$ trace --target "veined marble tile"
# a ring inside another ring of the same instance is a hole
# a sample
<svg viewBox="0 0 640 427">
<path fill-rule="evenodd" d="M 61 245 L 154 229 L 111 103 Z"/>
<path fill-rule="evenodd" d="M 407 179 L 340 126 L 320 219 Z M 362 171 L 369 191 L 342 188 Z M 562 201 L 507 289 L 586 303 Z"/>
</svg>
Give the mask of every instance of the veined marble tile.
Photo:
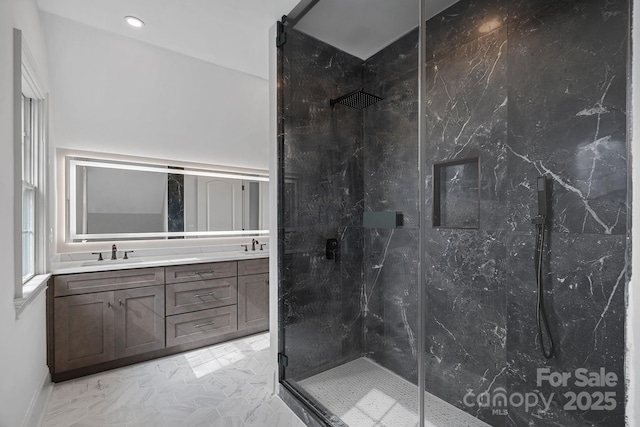
<svg viewBox="0 0 640 427">
<path fill-rule="evenodd" d="M 232 381 L 225 387 L 222 390 L 225 395 L 230 398 L 238 397 L 242 397 L 252 393 L 254 389 L 252 385 L 248 382 L 240 382 Z"/>
<path fill-rule="evenodd" d="M 239 416 L 243 421 L 250 412 L 249 403 L 246 399 L 239 397 L 231 397 L 233 398 L 228 398 L 219 405 L 217 409 L 221 415 L 225 417 Z"/>
<path fill-rule="evenodd" d="M 106 425 L 106 418 L 103 416 L 93 415 L 85 417 L 80 420 L 72 425 L 72 427 L 98 427 Z"/>
<path fill-rule="evenodd" d="M 204 407 L 196 410 L 184 420 L 186 426 L 191 427 L 209 427 L 221 417 L 216 408 L 214 407 Z"/>
<path fill-rule="evenodd" d="M 244 420 L 244 421 L 247 426 L 266 425 L 273 413 L 273 411 L 267 403 L 263 403 L 253 408 L 253 409 Z"/>
<path fill-rule="evenodd" d="M 194 405 L 184 402 L 178 402 L 177 404 L 167 407 L 160 409 L 161 412 L 164 418 L 168 420 L 183 420 L 187 418 L 193 414 L 199 408 L 192 406 Z"/>
<path fill-rule="evenodd" d="M 269 333 L 254 336 L 178 355 L 151 361 L 57 384 L 47 405 L 43 427 L 92 427 L 96 426 L 115 427 L 189 427 L 209 426 L 232 427 L 264 426 L 283 427 L 303 425 L 268 387 L 268 380 L 273 371 L 269 363 Z"/>
<path fill-rule="evenodd" d="M 245 427 L 245 424 L 241 418 L 237 416 L 231 416 L 227 417 L 223 417 L 217 420 L 216 422 L 212 424 L 212 427 Z"/>
<path fill-rule="evenodd" d="M 45 414 L 43 425 L 43 427 L 64 427 L 69 426 L 76 422 L 87 415 L 87 408 L 70 408 L 65 411 L 52 414 Z"/>
</svg>

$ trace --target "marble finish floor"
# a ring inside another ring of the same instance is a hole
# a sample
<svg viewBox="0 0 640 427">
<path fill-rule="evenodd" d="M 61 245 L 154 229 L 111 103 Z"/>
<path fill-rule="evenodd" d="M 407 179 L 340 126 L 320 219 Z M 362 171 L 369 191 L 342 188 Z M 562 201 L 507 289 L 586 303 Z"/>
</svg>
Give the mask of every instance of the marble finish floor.
<svg viewBox="0 0 640 427">
<path fill-rule="evenodd" d="M 269 378 L 274 374 L 269 362 L 269 333 L 264 333 L 168 357 L 56 384 L 48 403 L 43 423 L 44 427 L 89 426 L 132 427 L 193 427 L 200 426 L 223 427 L 303 427 L 304 425 L 269 388 Z"/>
<path fill-rule="evenodd" d="M 418 387 L 366 358 L 360 358 L 298 382 L 300 386 L 334 414 L 338 416 L 351 427 L 414 427 L 419 425 Z M 429 393 L 425 394 L 425 427 L 490 427 L 489 425 Z"/>
</svg>

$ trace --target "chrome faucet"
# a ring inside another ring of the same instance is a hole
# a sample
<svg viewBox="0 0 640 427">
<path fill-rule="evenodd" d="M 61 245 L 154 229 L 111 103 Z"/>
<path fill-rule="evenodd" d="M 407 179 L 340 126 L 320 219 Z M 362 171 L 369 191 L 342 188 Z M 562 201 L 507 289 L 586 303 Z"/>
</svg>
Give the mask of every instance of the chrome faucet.
<svg viewBox="0 0 640 427">
<path fill-rule="evenodd" d="M 256 249 L 256 244 L 260 244 L 259 243 L 256 239 L 252 239 L 252 250 L 255 251 Z"/>
<path fill-rule="evenodd" d="M 117 260 L 117 248 L 116 244 L 113 244 L 112 247 L 112 251 L 111 260 Z"/>
</svg>

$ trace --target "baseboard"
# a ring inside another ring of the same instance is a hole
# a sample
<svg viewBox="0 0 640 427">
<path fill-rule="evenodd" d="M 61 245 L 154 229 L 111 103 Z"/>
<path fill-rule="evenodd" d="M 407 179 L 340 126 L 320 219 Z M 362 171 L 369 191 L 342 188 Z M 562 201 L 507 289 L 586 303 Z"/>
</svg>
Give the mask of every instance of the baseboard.
<svg viewBox="0 0 640 427">
<path fill-rule="evenodd" d="M 51 381 L 49 372 L 46 371 L 42 381 L 41 385 L 34 395 L 23 421 L 22 427 L 39 427 L 42 425 L 48 400 L 53 390 L 53 384 Z"/>
</svg>

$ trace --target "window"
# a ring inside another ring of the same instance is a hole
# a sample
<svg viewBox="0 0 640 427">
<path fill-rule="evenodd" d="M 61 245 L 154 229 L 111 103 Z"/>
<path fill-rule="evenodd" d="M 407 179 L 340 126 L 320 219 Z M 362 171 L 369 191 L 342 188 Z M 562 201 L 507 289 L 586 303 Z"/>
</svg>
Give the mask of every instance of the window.
<svg viewBox="0 0 640 427">
<path fill-rule="evenodd" d="M 46 273 L 47 246 L 46 241 L 47 219 L 46 215 L 48 208 L 45 180 L 47 169 L 46 119 L 47 101 L 34 59 L 26 45 L 20 30 L 14 30 L 14 146 L 13 159 L 16 166 L 14 173 L 14 228 L 15 232 L 14 249 L 16 255 L 15 270 L 15 304 L 17 317 L 24 310 L 25 306 L 46 288 L 45 284 L 49 277 Z"/>
<path fill-rule="evenodd" d="M 38 190 L 38 178 L 37 174 L 38 152 L 37 100 L 22 95 L 22 101 L 22 195 L 22 280 L 23 284 L 35 276 L 36 256 L 35 247 L 36 243 L 35 239 L 37 230 L 36 219 L 37 215 L 36 198 Z"/>
</svg>

